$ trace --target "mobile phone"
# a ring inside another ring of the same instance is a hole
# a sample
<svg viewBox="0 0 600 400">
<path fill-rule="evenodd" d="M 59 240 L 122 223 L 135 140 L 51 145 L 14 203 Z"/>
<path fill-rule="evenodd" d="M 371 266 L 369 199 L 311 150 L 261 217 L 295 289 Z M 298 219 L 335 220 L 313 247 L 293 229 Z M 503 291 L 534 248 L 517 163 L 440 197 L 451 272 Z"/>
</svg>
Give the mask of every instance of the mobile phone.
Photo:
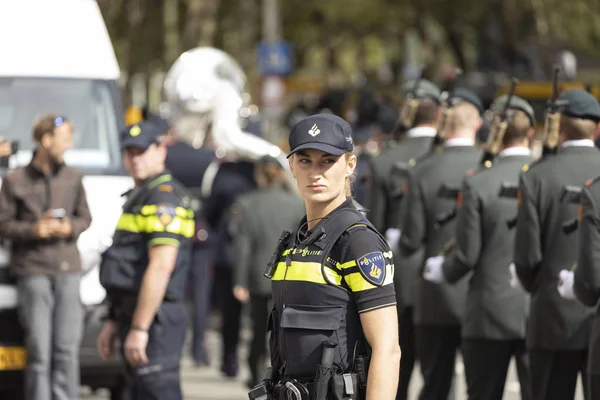
<svg viewBox="0 0 600 400">
<path fill-rule="evenodd" d="M 66 217 L 66 213 L 65 209 L 61 208 L 57 209 L 53 209 L 50 214 L 51 218 L 56 219 L 62 219 Z"/>
</svg>

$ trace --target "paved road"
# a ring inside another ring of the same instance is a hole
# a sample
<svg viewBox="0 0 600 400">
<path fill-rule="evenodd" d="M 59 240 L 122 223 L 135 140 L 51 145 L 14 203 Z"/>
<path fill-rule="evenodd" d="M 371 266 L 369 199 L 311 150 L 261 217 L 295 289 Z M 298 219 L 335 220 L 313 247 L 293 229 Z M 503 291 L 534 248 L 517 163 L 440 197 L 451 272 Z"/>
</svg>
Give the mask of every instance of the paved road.
<svg viewBox="0 0 600 400">
<path fill-rule="evenodd" d="M 247 390 L 244 384 L 249 375 L 246 367 L 242 361 L 240 375 L 234 379 L 224 379 L 219 371 L 218 352 L 220 348 L 220 342 L 218 336 L 214 331 L 209 331 L 207 338 L 214 354 L 211 367 L 195 368 L 190 359 L 186 357 L 183 361 L 183 383 L 184 399 L 195 400 L 247 400 Z M 508 377 L 503 400 L 520 400 L 520 392 L 515 370 L 513 365 Z M 456 368 L 457 375 L 456 386 L 456 395 L 455 400 L 467 400 L 464 382 L 463 366 L 459 359 Z M 109 399 L 108 393 L 100 391 L 92 395 L 83 387 L 82 392 L 82 400 L 105 400 Z M 421 385 L 420 373 L 417 368 L 413 376 L 414 378 L 411 384 L 411 400 L 417 399 L 418 391 Z M 245 360 L 247 352 L 247 345 L 249 338 L 249 329 L 244 329 L 242 336 L 242 345 L 240 353 L 241 360 Z M 584 400 L 579 386 L 577 397 L 573 400 Z"/>
</svg>

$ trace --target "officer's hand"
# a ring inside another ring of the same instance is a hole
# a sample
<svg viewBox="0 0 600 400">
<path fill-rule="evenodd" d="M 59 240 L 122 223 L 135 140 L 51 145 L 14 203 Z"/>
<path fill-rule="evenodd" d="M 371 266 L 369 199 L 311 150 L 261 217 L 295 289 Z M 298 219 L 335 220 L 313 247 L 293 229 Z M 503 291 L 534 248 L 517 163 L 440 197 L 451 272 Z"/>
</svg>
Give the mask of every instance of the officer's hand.
<svg viewBox="0 0 600 400">
<path fill-rule="evenodd" d="M 567 270 L 560 270 L 559 276 L 558 291 L 562 298 L 569 300 L 573 300 L 576 299 L 573 290 L 574 272 Z"/>
<path fill-rule="evenodd" d="M 233 289 L 233 294 L 236 299 L 240 302 L 245 304 L 249 302 L 249 292 L 247 288 L 237 285 L 235 285 Z"/>
<path fill-rule="evenodd" d="M 125 357 L 128 362 L 131 366 L 137 366 L 144 365 L 148 363 L 148 359 L 146 353 L 146 349 L 148 342 L 148 332 L 144 332 L 139 330 L 130 330 L 127 336 L 125 341 L 124 348 Z"/>
<path fill-rule="evenodd" d="M 97 350 L 102 359 L 107 360 L 114 357 L 116 353 L 117 326 L 117 324 L 113 321 L 106 321 L 97 339 Z"/>
<path fill-rule="evenodd" d="M 444 261 L 444 256 L 434 256 L 436 257 L 431 257 L 427 259 L 425 267 L 423 274 L 423 278 L 428 281 L 435 283 L 441 283 L 445 281 L 443 273 L 442 265 Z"/>
</svg>

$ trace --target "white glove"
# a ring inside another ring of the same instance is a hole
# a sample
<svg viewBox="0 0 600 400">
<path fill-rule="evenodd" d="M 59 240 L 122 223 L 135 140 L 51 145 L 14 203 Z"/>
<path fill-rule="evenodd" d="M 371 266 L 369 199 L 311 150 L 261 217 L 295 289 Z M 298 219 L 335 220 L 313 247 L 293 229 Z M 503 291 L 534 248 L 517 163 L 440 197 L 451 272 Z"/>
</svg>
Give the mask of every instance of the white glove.
<svg viewBox="0 0 600 400">
<path fill-rule="evenodd" d="M 509 264 L 510 276 L 510 286 L 513 288 L 518 288 L 523 289 L 523 288 L 520 282 L 516 273 L 516 267 L 514 263 Z"/>
<path fill-rule="evenodd" d="M 426 262 L 425 267 L 423 274 L 423 278 L 428 281 L 435 283 L 443 283 L 445 280 L 442 267 L 445 257 L 443 256 L 437 256 L 428 258 Z"/>
<path fill-rule="evenodd" d="M 389 246 L 392 251 L 396 248 L 399 242 L 401 236 L 401 232 L 399 229 L 391 228 L 385 232 L 385 237 L 387 242 Z"/>
<path fill-rule="evenodd" d="M 573 271 L 565 270 L 561 270 L 559 274 L 559 278 L 558 291 L 561 297 L 568 300 L 572 300 L 576 299 L 573 291 L 574 273 Z"/>
</svg>

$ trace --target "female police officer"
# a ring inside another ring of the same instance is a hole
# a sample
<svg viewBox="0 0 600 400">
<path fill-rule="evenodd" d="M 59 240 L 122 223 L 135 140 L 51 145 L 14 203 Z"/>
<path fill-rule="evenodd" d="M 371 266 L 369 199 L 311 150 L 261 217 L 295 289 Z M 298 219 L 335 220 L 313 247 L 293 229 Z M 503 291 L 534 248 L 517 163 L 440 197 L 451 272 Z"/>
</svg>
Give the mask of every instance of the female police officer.
<svg viewBox="0 0 600 400">
<path fill-rule="evenodd" d="M 393 399 L 396 395 L 400 356 L 393 276 L 392 254 L 384 239 L 354 206 L 350 194 L 350 180 L 356 165 L 350 126 L 341 118 L 331 115 L 314 115 L 299 121 L 292 129 L 289 139 L 290 148 L 289 165 L 305 203 L 306 215 L 293 232 L 284 232 L 266 273 L 272 280 L 273 309 L 270 318 L 271 375 L 265 386 L 255 388 L 248 396 L 255 399 L 261 389 L 269 391 L 272 398 L 306 399 Z"/>
</svg>

